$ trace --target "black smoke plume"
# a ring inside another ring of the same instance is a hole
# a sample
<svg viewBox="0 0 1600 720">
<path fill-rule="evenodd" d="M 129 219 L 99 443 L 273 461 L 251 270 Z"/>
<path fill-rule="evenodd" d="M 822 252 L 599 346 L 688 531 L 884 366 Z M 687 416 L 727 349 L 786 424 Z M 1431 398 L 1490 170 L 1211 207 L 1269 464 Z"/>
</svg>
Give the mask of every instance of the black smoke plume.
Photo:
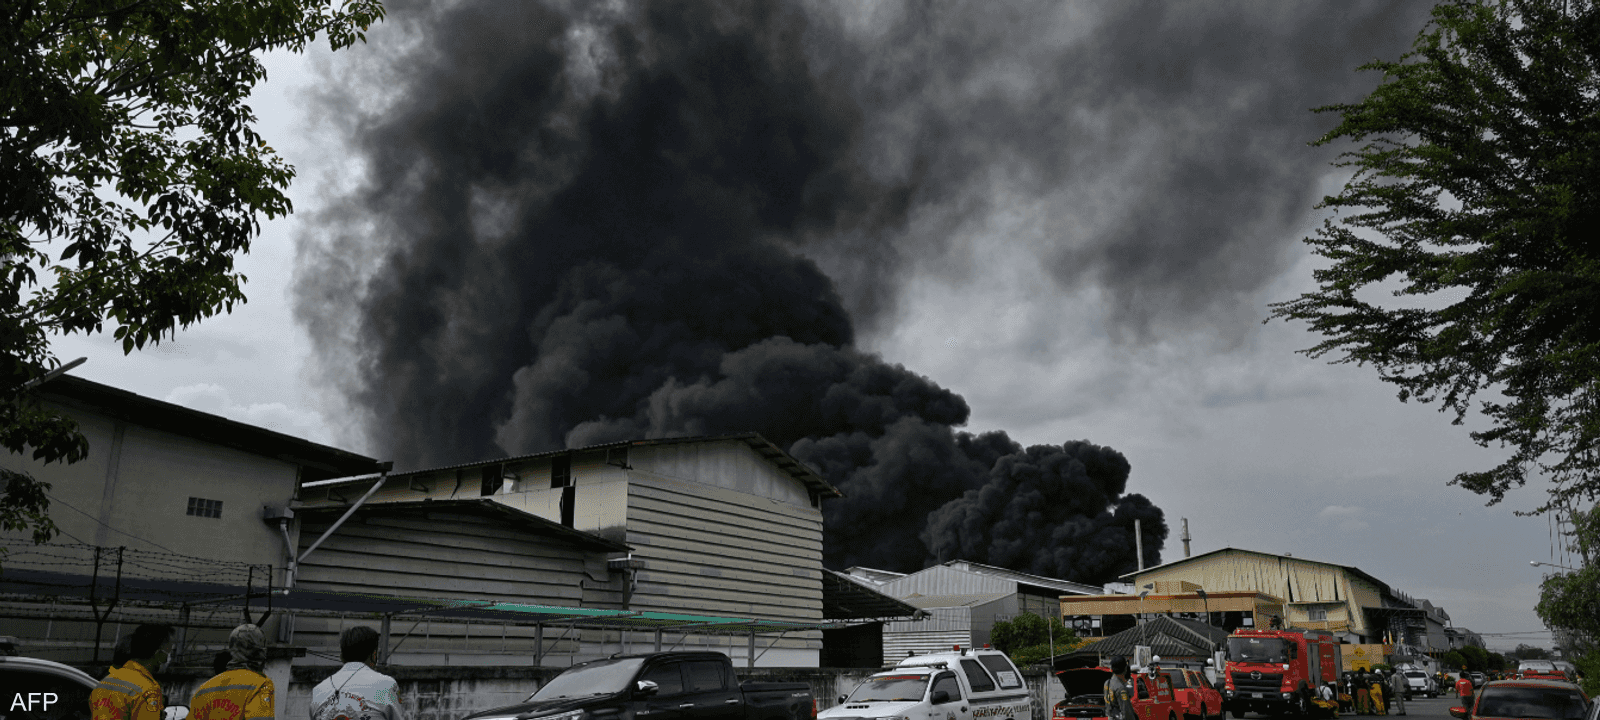
<svg viewBox="0 0 1600 720">
<path fill-rule="evenodd" d="M 1024 448 L 999 431 L 975 435 L 953 429 L 965 425 L 970 410 L 960 396 L 856 346 L 856 327 L 882 327 L 894 319 L 900 280 L 927 265 L 946 262 L 955 241 L 936 229 L 966 227 L 1006 199 L 979 190 L 1006 172 L 1024 177 L 1023 190 L 1065 196 L 1099 183 L 1100 168 L 1148 169 L 1116 156 L 1117 143 L 1136 145 L 1138 127 L 1160 138 L 1168 115 L 1191 116 L 1162 104 L 1163 83 L 1192 87 L 1187 98 L 1226 82 L 1163 53 L 1164 38 L 1193 32 L 1180 16 L 1147 27 L 1135 59 L 1099 37 L 1115 29 L 1125 35 L 1138 23 L 1136 3 L 806 4 L 774 1 L 641 0 L 639 2 L 398 1 L 350 78 L 333 78 L 321 105 L 359 159 L 359 183 L 328 206 L 301 246 L 297 315 L 311 329 L 323 372 L 357 419 L 373 453 L 416 468 L 633 438 L 759 431 L 823 473 L 849 496 L 826 504 L 826 564 L 915 571 L 929 561 L 959 558 L 1093 582 L 1133 569 L 1132 519 L 1143 518 L 1147 563 L 1157 561 L 1166 530 L 1160 510 L 1139 494 L 1125 494 L 1130 465 L 1119 453 L 1084 442 Z M 1195 127 L 1173 166 L 1136 180 L 1134 194 L 1109 197 L 1135 218 L 1036 249 L 1063 283 L 1103 283 L 1114 298 L 1139 297 L 1171 302 L 1133 308 L 1140 324 L 1146 317 L 1201 313 L 1264 281 L 1286 222 L 1284 209 L 1309 198 L 1313 172 L 1252 174 L 1250 162 L 1284 165 L 1275 155 L 1293 133 L 1267 133 L 1257 145 L 1228 129 L 1220 143 Z M 1279 64 L 1299 42 L 1384 17 L 1384 4 L 1226 6 L 1200 27 L 1213 34 L 1232 26 L 1229 17 L 1277 6 L 1260 62 Z M 1145 193 L 1180 195 L 1186 182 L 1212 187 L 1239 228 Z M 1085 67 L 1136 80 L 1111 107 L 1094 108 L 1074 84 L 1113 82 Z M 1232 121 L 1275 104 L 1267 89 L 1232 98 Z M 1205 173 L 1195 167 L 1223 152 L 1238 153 L 1247 164 Z M 1007 91 L 1006 69 L 1025 68 L 1032 80 L 1022 93 Z M 1347 52 L 1317 78 L 1348 75 Z M 1115 144 L 1093 137 L 1093 128 L 1112 124 Z M 1242 257 L 1261 265 L 1244 273 L 1227 265 Z M 1134 213 L 1147 199 L 1170 210 Z M 1064 40 L 1039 37 L 1041 28 L 1065 31 Z M 1299 94 L 1281 113 L 1304 113 Z"/>
</svg>

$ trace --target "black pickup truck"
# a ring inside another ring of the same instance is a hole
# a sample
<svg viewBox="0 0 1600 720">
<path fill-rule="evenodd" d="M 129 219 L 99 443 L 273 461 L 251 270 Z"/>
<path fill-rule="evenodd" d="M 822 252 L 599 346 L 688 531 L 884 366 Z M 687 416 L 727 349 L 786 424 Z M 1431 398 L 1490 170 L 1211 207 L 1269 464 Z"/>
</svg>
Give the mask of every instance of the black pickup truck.
<svg viewBox="0 0 1600 720">
<path fill-rule="evenodd" d="M 804 683 L 737 683 L 729 656 L 714 652 L 668 652 L 620 656 L 577 664 L 556 676 L 522 703 L 475 713 L 462 720 L 814 720 L 817 709 L 809 686 Z"/>
</svg>

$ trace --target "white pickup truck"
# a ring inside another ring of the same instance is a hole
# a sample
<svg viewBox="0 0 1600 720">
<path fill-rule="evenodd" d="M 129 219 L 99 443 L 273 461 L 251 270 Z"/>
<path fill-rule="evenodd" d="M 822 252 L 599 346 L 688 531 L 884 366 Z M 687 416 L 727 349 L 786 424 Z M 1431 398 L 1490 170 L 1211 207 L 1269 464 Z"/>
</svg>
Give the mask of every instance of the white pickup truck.
<svg viewBox="0 0 1600 720">
<path fill-rule="evenodd" d="M 1031 720 L 1033 712 L 1031 696 L 1023 676 L 1002 652 L 990 650 L 958 650 L 950 652 L 911 656 L 901 661 L 893 670 L 872 675 L 846 697 L 838 698 L 841 703 L 818 714 L 820 720 Z"/>
</svg>

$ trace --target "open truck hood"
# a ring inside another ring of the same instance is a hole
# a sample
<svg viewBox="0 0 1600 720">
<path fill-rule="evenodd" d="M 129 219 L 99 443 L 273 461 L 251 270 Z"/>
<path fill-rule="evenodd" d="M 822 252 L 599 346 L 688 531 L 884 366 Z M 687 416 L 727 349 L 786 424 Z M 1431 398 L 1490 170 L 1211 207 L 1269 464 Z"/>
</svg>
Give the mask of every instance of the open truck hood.
<svg viewBox="0 0 1600 720">
<path fill-rule="evenodd" d="M 1070 700 L 1078 696 L 1092 694 L 1099 696 L 1103 694 L 1105 684 L 1112 676 L 1111 669 L 1100 667 L 1081 668 L 1059 671 L 1055 673 L 1066 692 L 1066 697 Z"/>
</svg>

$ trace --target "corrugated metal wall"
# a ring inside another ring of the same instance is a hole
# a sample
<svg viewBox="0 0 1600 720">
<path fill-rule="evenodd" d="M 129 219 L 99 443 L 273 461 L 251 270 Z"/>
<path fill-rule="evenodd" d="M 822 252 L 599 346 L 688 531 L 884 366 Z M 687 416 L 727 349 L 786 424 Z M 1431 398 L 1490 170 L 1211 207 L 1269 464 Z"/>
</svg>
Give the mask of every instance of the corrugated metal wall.
<svg viewBox="0 0 1600 720">
<path fill-rule="evenodd" d="M 752 503 L 749 497 L 701 484 L 659 478 L 637 470 L 631 472 L 627 544 L 634 548 L 633 558 L 643 562 L 630 609 L 721 614 L 777 620 L 821 620 L 821 513 L 806 513 L 781 503 Z"/>
<path fill-rule="evenodd" d="M 955 645 L 966 647 L 972 647 L 972 639 L 969 631 L 952 631 L 941 632 L 922 632 L 886 634 L 884 638 L 884 667 L 891 667 L 912 653 L 919 654 L 948 651 Z"/>
<path fill-rule="evenodd" d="M 783 620 L 821 621 L 822 610 L 822 517 L 805 485 L 765 459 L 740 440 L 633 446 L 623 451 L 575 453 L 571 462 L 575 527 L 634 547 L 632 557 L 641 564 L 628 609 Z M 551 488 L 551 458 L 545 457 L 507 463 L 502 469 L 510 478 L 491 499 L 559 523 L 561 490 Z M 392 481 L 370 502 L 480 496 L 479 468 Z M 821 644 L 819 631 L 788 636 L 773 644 L 770 637 L 757 638 L 763 665 L 776 658 L 788 664 L 814 664 Z M 669 636 L 668 645 L 718 648 L 741 658 L 748 650 L 747 638 L 696 636 L 688 640 Z M 574 586 L 545 595 L 526 595 L 554 605 L 580 605 Z M 305 498 L 308 505 L 330 504 L 326 489 L 310 489 Z M 351 500 L 366 490 L 352 486 L 338 492 Z M 582 607 L 610 607 L 590 603 L 585 595 Z M 637 633 L 630 633 L 629 643 L 640 641 Z"/>
<path fill-rule="evenodd" d="M 822 617 L 822 517 L 799 481 L 784 474 L 741 442 L 699 444 L 693 453 L 680 446 L 636 449 L 630 457 L 626 542 L 641 565 L 630 609 L 721 615 L 780 620 L 820 621 Z M 759 640 L 772 659 L 814 655 L 821 647 L 820 631 Z M 671 475 L 656 472 L 658 465 Z"/>
<path fill-rule="evenodd" d="M 604 552 L 583 550 L 501 519 L 455 510 L 393 512 L 377 507 L 364 509 L 339 528 L 300 566 L 298 586 L 305 589 L 389 595 L 536 602 L 575 607 L 622 609 L 622 580 L 608 572 Z M 453 623 L 411 620 L 395 622 L 393 642 L 402 642 L 400 657 L 413 664 L 474 664 L 463 656 L 510 654 L 532 660 L 534 627 L 471 626 Z M 337 656 L 337 633 L 354 623 L 377 627 L 376 621 L 345 621 L 298 617 L 295 624 L 295 643 Z M 321 514 L 305 521 L 301 534 L 301 553 L 325 531 L 338 515 Z M 556 644 L 554 632 L 547 632 L 546 654 L 574 651 L 573 643 Z"/>
</svg>

